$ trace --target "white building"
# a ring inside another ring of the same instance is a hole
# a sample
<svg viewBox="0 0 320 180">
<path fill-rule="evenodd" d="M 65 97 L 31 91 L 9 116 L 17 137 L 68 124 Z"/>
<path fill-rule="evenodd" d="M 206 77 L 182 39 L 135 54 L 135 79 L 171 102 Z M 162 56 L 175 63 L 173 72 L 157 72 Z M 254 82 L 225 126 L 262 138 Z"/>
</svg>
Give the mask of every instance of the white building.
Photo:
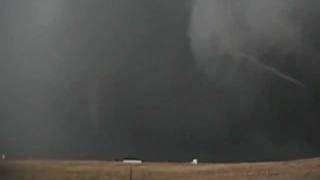
<svg viewBox="0 0 320 180">
<path fill-rule="evenodd" d="M 142 164 L 142 160 L 130 159 L 125 159 L 124 158 L 123 163 L 128 164 Z"/>
<path fill-rule="evenodd" d="M 198 159 L 193 159 L 191 163 L 191 164 L 196 165 L 198 164 Z"/>
</svg>

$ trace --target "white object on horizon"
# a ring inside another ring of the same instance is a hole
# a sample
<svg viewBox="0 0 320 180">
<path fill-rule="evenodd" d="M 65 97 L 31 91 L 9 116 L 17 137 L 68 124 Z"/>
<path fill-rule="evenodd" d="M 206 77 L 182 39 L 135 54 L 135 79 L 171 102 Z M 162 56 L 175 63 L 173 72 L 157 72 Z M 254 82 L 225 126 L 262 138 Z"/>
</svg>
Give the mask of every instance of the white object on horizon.
<svg viewBox="0 0 320 180">
<path fill-rule="evenodd" d="M 196 165 L 198 164 L 198 159 L 193 159 L 191 163 L 191 164 Z"/>
<path fill-rule="evenodd" d="M 134 160 L 126 159 L 122 161 L 124 162 L 122 163 L 129 164 L 142 164 L 142 160 Z"/>
<path fill-rule="evenodd" d="M 4 160 L 6 159 L 6 155 L 4 154 L 2 154 L 1 159 Z"/>
</svg>

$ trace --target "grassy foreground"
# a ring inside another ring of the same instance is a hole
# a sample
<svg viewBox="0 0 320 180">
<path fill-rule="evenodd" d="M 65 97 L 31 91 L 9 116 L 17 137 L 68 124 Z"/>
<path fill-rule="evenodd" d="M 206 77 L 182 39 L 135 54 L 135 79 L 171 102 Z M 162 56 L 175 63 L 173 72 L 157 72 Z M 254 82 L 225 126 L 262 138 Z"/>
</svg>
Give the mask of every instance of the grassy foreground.
<svg viewBox="0 0 320 180">
<path fill-rule="evenodd" d="M 84 161 L 13 161 L 0 164 L 0 179 L 11 180 L 130 180 L 130 168 L 132 168 L 132 179 L 135 180 L 218 180 L 320 180 L 320 159 L 309 159 L 303 160 L 284 162 L 262 163 L 219 164 L 205 164 L 193 165 L 180 163 L 145 163 L 141 165 L 132 165 L 132 166 L 114 162 Z"/>
</svg>

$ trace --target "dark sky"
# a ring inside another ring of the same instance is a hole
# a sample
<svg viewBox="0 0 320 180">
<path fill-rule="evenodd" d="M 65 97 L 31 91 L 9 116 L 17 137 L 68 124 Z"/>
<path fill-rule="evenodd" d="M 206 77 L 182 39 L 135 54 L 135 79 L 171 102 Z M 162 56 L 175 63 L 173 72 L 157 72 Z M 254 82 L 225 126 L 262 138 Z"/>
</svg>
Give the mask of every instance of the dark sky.
<svg viewBox="0 0 320 180">
<path fill-rule="evenodd" d="M 320 48 L 320 4 L 318 0 L 237 0 L 134 0 L 0 0 L 0 152 L 6 152 L 9 157 L 75 159 L 111 159 L 130 156 L 153 161 L 184 161 L 196 158 L 207 161 L 248 161 L 288 159 L 320 155 Z"/>
</svg>

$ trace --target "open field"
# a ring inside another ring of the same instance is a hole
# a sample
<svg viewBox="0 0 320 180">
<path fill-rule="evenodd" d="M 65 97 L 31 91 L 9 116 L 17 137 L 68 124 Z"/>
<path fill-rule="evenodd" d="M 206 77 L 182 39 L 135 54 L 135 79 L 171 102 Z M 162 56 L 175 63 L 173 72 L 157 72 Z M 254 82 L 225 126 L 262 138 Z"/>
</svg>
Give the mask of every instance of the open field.
<svg viewBox="0 0 320 180">
<path fill-rule="evenodd" d="M 126 165 L 121 163 L 113 162 L 87 161 L 13 161 L 0 164 L 0 179 L 27 180 L 125 180 L 130 179 L 130 168 L 132 168 L 132 179 L 135 180 L 218 180 L 320 180 L 320 159 L 308 159 L 306 160 L 301 160 L 285 162 L 255 163 L 225 164 L 203 164 L 195 165 L 180 163 L 146 163 L 139 165 Z"/>
</svg>

